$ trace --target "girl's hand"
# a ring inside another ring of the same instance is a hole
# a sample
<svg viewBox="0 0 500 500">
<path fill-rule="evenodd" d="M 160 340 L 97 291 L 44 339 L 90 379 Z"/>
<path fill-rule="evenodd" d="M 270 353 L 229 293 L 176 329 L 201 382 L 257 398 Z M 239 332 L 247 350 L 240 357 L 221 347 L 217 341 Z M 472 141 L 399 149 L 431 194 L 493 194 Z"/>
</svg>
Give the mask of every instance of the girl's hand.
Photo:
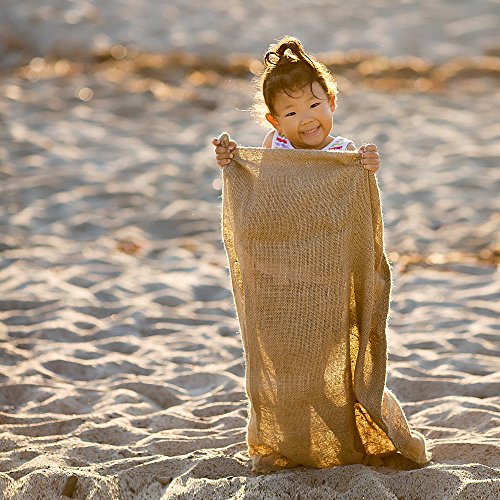
<svg viewBox="0 0 500 500">
<path fill-rule="evenodd" d="M 232 151 L 236 150 L 237 144 L 233 141 L 229 142 L 228 149 L 221 146 L 218 138 L 213 138 L 212 143 L 215 147 L 216 158 L 218 165 L 221 169 L 226 165 L 231 162 L 233 155 Z"/>
<path fill-rule="evenodd" d="M 367 144 L 360 147 L 358 151 L 362 156 L 362 161 L 364 168 L 372 172 L 376 172 L 380 166 L 380 157 L 378 153 L 377 146 L 374 144 Z"/>
</svg>

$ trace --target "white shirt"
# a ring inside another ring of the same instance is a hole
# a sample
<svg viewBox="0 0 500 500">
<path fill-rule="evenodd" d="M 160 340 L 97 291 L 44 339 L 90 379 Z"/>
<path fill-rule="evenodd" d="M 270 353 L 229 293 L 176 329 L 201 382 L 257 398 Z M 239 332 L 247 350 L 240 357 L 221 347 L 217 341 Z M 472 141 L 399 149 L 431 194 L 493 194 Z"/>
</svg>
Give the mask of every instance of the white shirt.
<svg viewBox="0 0 500 500">
<path fill-rule="evenodd" d="M 348 139 L 341 136 L 336 136 L 330 143 L 320 150 L 337 150 L 342 151 L 346 150 L 348 145 L 351 144 L 355 146 L 353 141 Z M 295 149 L 289 140 L 282 134 L 275 130 L 272 138 L 272 148 L 291 149 Z"/>
</svg>

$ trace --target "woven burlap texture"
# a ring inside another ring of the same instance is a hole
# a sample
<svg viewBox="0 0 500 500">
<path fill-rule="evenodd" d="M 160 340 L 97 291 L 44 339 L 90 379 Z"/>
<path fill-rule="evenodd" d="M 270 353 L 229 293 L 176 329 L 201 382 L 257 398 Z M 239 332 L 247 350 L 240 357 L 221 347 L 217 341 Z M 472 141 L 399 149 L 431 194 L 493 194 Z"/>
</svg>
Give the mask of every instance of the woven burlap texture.
<svg viewBox="0 0 500 500">
<path fill-rule="evenodd" d="M 384 248 L 380 195 L 376 176 L 363 168 L 358 152 L 332 152 L 309 150 L 286 150 L 238 147 L 232 162 L 222 170 L 223 182 L 221 228 L 228 260 L 233 296 L 244 349 L 246 390 L 249 415 L 246 438 L 253 473 L 264 473 L 299 465 L 316 468 L 370 462 L 371 457 L 382 457 L 397 452 L 418 463 L 427 463 L 430 458 L 423 435 L 411 429 L 398 400 L 386 387 L 387 346 L 386 331 L 392 283 L 390 270 Z"/>
</svg>

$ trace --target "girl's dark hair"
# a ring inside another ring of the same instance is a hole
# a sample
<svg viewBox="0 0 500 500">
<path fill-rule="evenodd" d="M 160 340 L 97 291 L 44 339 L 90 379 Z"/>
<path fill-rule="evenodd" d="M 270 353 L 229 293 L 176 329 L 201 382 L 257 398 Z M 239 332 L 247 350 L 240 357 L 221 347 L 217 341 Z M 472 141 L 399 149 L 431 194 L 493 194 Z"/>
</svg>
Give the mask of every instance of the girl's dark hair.
<svg viewBox="0 0 500 500">
<path fill-rule="evenodd" d="M 282 91 L 290 95 L 289 91 L 297 90 L 307 85 L 311 86 L 311 93 L 313 82 L 318 82 L 329 97 L 337 95 L 337 87 L 335 79 L 326 67 L 312 56 L 308 56 L 304 51 L 302 44 L 297 38 L 290 36 L 285 36 L 274 45 L 270 46 L 264 57 L 264 66 L 262 71 L 254 78 L 253 83 L 257 88 L 254 105 L 252 107 L 252 114 L 260 121 L 265 122 L 264 115 L 268 112 L 276 116 L 274 105 L 276 95 Z"/>
</svg>

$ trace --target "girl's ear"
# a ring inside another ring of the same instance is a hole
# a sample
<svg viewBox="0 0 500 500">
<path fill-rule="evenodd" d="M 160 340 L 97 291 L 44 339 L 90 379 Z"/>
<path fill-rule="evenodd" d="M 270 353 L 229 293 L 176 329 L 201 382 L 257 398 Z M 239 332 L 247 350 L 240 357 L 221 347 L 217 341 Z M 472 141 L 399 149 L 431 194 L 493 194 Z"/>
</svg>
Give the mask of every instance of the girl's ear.
<svg viewBox="0 0 500 500">
<path fill-rule="evenodd" d="M 337 96 L 333 95 L 331 97 L 330 95 L 329 101 L 330 109 L 332 113 L 334 112 L 336 105 L 336 97 Z"/>
<path fill-rule="evenodd" d="M 279 132 L 281 132 L 278 121 L 269 113 L 267 113 L 266 116 L 267 121 Z"/>
</svg>

